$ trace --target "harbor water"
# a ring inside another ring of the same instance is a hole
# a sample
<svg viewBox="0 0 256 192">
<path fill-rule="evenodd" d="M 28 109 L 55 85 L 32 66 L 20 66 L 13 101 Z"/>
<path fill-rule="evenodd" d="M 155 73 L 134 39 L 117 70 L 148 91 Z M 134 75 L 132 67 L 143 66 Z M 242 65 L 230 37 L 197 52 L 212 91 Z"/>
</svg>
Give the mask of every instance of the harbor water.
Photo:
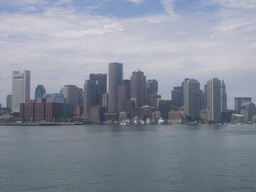
<svg viewBox="0 0 256 192">
<path fill-rule="evenodd" d="M 0 126 L 0 192 L 43 191 L 47 192 L 58 191 L 96 191 L 102 192 L 139 191 L 217 191 L 256 191 L 256 125 L 128 125 L 124 126 L 116 125 L 93 125 L 61 126 Z"/>
</svg>

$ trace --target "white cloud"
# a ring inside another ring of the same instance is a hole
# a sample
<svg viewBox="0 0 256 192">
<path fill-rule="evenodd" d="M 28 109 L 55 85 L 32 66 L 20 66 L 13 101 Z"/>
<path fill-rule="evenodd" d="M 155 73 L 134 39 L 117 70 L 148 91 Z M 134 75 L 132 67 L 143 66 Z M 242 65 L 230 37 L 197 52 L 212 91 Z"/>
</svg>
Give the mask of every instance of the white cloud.
<svg viewBox="0 0 256 192">
<path fill-rule="evenodd" d="M 144 2 L 144 0 L 125 0 L 133 3 L 139 4 Z"/>
<path fill-rule="evenodd" d="M 161 0 L 161 2 L 165 9 L 168 14 L 169 12 L 169 14 L 173 19 L 177 19 L 178 17 L 179 16 L 175 14 L 174 9 L 174 4 L 175 0 Z"/>
<path fill-rule="evenodd" d="M 218 11 L 217 20 L 207 17 L 180 16 L 176 21 L 168 15 L 147 16 L 129 19 L 121 19 L 77 13 L 71 9 L 57 8 L 48 8 L 42 13 L 28 15 L 16 13 L 0 15 L 0 31 L 1 83 L 6 88 L 0 87 L 3 91 L 0 102 L 5 104 L 5 96 L 10 93 L 11 81 L 11 71 L 29 69 L 32 73 L 32 83 L 31 87 L 32 95 L 37 84 L 44 84 L 48 92 L 58 92 L 64 84 L 74 84 L 82 88 L 84 81 L 91 73 L 107 73 L 107 63 L 115 61 L 124 62 L 124 77 L 129 79 L 132 72 L 139 67 L 144 72 L 148 79 L 154 78 L 159 81 L 159 92 L 163 98 L 170 98 L 169 94 L 173 86 L 180 84 L 185 77 L 197 78 L 202 85 L 211 77 L 218 77 L 225 80 L 228 89 L 231 93 L 235 89 L 239 91 L 239 87 L 232 84 L 243 70 L 247 70 L 251 72 L 256 72 L 254 48 L 255 50 L 256 40 L 256 13 L 244 11 L 224 10 Z M 253 82 L 255 74 L 251 73 L 239 79 L 245 88 L 248 82 Z M 229 101 L 233 102 L 233 98 L 229 94 Z M 256 89 L 253 84 L 248 90 Z M 247 95 L 256 98 L 256 94 Z"/>
<path fill-rule="evenodd" d="M 256 8 L 256 0 L 216 0 L 206 1 L 204 0 L 204 3 L 209 4 L 219 4 L 225 7 L 234 8 L 242 8 L 249 9 Z"/>
</svg>

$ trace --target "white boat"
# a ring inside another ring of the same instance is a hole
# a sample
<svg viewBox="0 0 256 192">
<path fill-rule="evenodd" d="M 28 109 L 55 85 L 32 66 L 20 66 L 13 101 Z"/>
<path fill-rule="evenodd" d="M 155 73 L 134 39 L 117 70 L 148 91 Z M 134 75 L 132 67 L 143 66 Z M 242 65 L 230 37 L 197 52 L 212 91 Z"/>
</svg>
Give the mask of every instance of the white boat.
<svg viewBox="0 0 256 192">
<path fill-rule="evenodd" d="M 133 121 L 134 124 L 138 124 L 139 123 L 138 118 L 137 116 L 136 116 Z"/>
<path fill-rule="evenodd" d="M 120 123 L 120 125 L 129 125 L 130 121 L 131 120 L 126 119 L 128 120 L 122 120 Z"/>
<path fill-rule="evenodd" d="M 147 124 L 151 124 L 151 122 L 149 118 L 146 119 L 146 124 L 149 125 Z"/>
<path fill-rule="evenodd" d="M 164 120 L 160 117 L 158 121 L 158 124 L 164 124 Z"/>
</svg>

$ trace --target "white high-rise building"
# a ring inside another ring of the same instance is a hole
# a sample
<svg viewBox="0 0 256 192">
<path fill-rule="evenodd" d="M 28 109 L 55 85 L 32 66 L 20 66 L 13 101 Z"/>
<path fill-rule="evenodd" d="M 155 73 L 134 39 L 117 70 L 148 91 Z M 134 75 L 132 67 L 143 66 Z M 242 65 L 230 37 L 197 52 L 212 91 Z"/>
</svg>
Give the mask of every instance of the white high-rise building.
<svg viewBox="0 0 256 192">
<path fill-rule="evenodd" d="M 217 78 L 212 78 L 208 81 L 207 82 L 207 120 L 210 121 L 219 121 L 221 116 L 221 81 Z"/>
<path fill-rule="evenodd" d="M 30 84 L 31 76 L 30 71 L 26 70 L 24 70 L 22 74 L 18 71 L 13 71 L 12 74 L 12 113 L 19 113 L 20 111 L 20 103 L 25 103 L 25 102 L 30 100 Z"/>
</svg>

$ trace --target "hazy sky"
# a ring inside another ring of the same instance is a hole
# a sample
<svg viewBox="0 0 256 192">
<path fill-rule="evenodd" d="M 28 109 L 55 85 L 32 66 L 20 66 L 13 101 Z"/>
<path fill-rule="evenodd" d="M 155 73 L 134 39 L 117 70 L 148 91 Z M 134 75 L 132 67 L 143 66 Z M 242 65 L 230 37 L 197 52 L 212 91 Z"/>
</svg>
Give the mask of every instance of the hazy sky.
<svg viewBox="0 0 256 192">
<path fill-rule="evenodd" d="M 202 88 L 209 78 L 216 77 L 225 81 L 228 95 L 228 108 L 233 108 L 234 97 L 243 96 L 251 97 L 255 103 L 256 101 L 256 0 L 54 0 L 0 0 L 0 102 L 5 106 L 7 94 L 11 94 L 11 78 L 13 70 L 31 70 L 31 99 L 34 99 L 34 92 L 37 85 L 41 83 L 45 86 L 47 93 L 59 92 L 62 87 L 67 84 L 72 84 L 82 88 L 85 80 L 89 78 L 89 73 L 108 73 L 108 62 L 120 62 L 124 64 L 124 79 L 130 79 L 131 73 L 137 69 L 142 70 L 148 79 L 156 79 L 159 83 L 159 92 L 163 99 L 171 99 L 171 92 L 173 86 L 180 85 L 185 77 L 198 79 Z"/>
</svg>

